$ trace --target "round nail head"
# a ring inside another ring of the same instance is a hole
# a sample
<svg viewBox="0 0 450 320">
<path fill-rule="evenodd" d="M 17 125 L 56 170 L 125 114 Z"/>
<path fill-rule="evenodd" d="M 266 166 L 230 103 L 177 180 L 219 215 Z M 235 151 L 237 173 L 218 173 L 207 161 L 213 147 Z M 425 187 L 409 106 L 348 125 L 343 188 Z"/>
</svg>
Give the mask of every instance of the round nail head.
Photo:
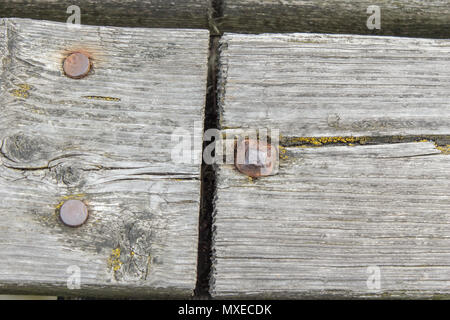
<svg viewBox="0 0 450 320">
<path fill-rule="evenodd" d="M 71 78 L 78 79 L 83 77 L 87 75 L 91 68 L 91 64 L 89 58 L 84 53 L 76 52 L 71 54 L 64 60 L 63 67 L 64 71 L 67 76 Z"/>
<path fill-rule="evenodd" d="M 63 223 L 68 226 L 73 227 L 77 227 L 83 224 L 87 220 L 88 216 L 88 211 L 86 205 L 82 201 L 78 200 L 68 200 L 61 206 L 60 211 L 60 218 Z"/>
<path fill-rule="evenodd" d="M 273 174 L 278 158 L 278 152 L 272 145 L 263 141 L 250 139 L 242 139 L 237 142 L 235 156 L 235 165 L 238 170 L 248 176 L 256 178 Z"/>
</svg>

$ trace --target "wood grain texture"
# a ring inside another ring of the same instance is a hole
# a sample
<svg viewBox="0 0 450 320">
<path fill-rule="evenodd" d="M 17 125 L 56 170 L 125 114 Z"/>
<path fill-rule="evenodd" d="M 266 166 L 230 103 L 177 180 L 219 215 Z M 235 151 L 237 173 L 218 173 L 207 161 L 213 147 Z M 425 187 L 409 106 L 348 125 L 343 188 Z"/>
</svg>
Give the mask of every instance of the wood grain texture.
<svg viewBox="0 0 450 320">
<path fill-rule="evenodd" d="M 0 291 L 35 292 L 42 294 L 120 296 L 187 296 L 192 295 L 196 280 L 199 200 L 200 196 L 200 161 L 182 164 L 171 161 L 171 152 L 182 132 L 190 133 L 194 143 L 201 143 L 207 69 L 208 31 L 197 30 L 139 29 L 85 26 L 72 28 L 63 23 L 36 21 L 25 19 L 0 19 L 0 56 L 2 65 L 0 105 L 3 113 L 0 121 L 1 153 L 0 182 Z M 58 219 L 58 209 L 65 199 L 80 199 L 87 203 L 90 215 L 86 224 L 74 229 L 63 226 Z M 86 78 L 77 80 L 63 76 L 62 61 L 71 51 L 80 51 L 90 55 L 94 68 Z M 80 267 L 81 290 L 68 290 L 66 284 L 73 271 L 70 266 Z"/>
<path fill-rule="evenodd" d="M 214 297 L 261 297 L 265 298 L 356 297 L 448 297 L 450 276 L 450 199 L 449 194 L 450 158 L 436 149 L 432 142 L 364 146 L 327 146 L 315 148 L 286 148 L 278 175 L 252 180 L 241 174 L 231 165 L 219 165 L 214 222 L 214 252 L 211 291 Z M 366 286 L 372 269 L 368 267 L 378 267 L 380 272 L 380 289 Z"/>
<path fill-rule="evenodd" d="M 450 8 L 447 0 L 431 0 L 427 1 L 415 0 L 381 0 L 377 1 L 365 0 L 354 0 L 350 1 L 340 0 L 285 0 L 281 1 L 275 0 L 223 0 L 221 7 L 221 17 L 216 21 L 220 31 L 250 33 L 279 32 L 305 32 L 328 33 L 371 34 L 419 37 L 442 38 L 450 38 Z M 366 25 L 367 20 L 370 15 L 366 13 L 368 6 L 377 5 L 381 10 L 381 30 L 369 30 Z"/>
<path fill-rule="evenodd" d="M 214 218 L 213 259 L 211 293 L 213 297 L 304 298 L 354 297 L 403 298 L 449 297 L 450 265 L 449 211 L 450 205 L 449 189 L 450 167 L 449 146 L 436 145 L 435 141 L 406 143 L 422 136 L 439 136 L 448 144 L 449 136 L 450 42 L 446 40 L 313 34 L 255 35 L 226 34 L 221 40 L 218 81 L 220 116 L 223 135 L 230 139 L 235 135 L 246 135 L 252 130 L 279 129 L 281 137 L 279 172 L 272 176 L 252 180 L 237 171 L 232 164 L 218 165 Z M 371 280 L 375 270 L 380 272 L 379 290 Z"/>
<path fill-rule="evenodd" d="M 81 11 L 81 24 L 127 27 L 151 27 L 174 28 L 208 28 L 210 17 L 212 17 L 212 11 L 209 0 L 141 0 L 137 1 L 133 0 L 72 0 L 68 1 L 54 0 L 39 0 L 35 1 L 19 0 L 0 0 L 0 9 L 1 17 L 12 17 L 27 18 L 65 22 L 70 15 L 66 12 L 68 7 L 72 5 L 78 6 Z"/>
<path fill-rule="evenodd" d="M 221 40 L 218 85 L 221 128 L 279 128 L 283 136 L 362 136 L 450 134 L 450 75 L 450 40 L 442 40 L 365 36 L 302 34 L 275 34 L 253 35 L 225 34 Z"/>
</svg>

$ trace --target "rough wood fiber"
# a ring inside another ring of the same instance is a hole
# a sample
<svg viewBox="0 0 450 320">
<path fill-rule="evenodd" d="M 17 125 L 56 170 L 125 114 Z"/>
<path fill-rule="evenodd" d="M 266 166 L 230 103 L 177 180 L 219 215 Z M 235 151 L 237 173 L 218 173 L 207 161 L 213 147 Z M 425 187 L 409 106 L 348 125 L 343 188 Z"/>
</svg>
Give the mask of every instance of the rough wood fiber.
<svg viewBox="0 0 450 320">
<path fill-rule="evenodd" d="M 442 40 L 364 36 L 305 34 L 277 34 L 254 35 L 224 34 L 220 47 L 219 102 L 222 128 L 279 128 L 283 136 L 351 136 L 450 134 L 450 40 Z"/>
<path fill-rule="evenodd" d="M 306 32 L 329 33 L 369 34 L 441 38 L 450 38 L 450 8 L 448 0 L 381 0 L 377 1 L 367 0 L 281 0 L 223 0 L 221 7 L 222 17 L 217 20 L 217 25 L 221 31 L 249 33 L 278 32 Z M 380 6 L 381 16 L 381 30 L 369 30 L 366 25 L 368 17 L 367 8 L 373 5 Z"/>
<path fill-rule="evenodd" d="M 68 1 L 54 0 L 39 0 L 35 1 L 21 0 L 0 0 L 0 17 L 11 17 L 28 18 L 66 22 L 68 17 L 72 14 L 67 13 L 67 8 L 72 5 L 79 6 L 81 13 L 81 24 L 114 26 L 125 27 L 151 27 L 174 28 L 208 28 L 209 24 L 209 20 L 212 15 L 212 11 L 209 0 L 130 0 L 72 0 Z"/>
<path fill-rule="evenodd" d="M 211 283 L 211 292 L 214 297 L 260 297 L 283 298 L 316 297 L 432 297 L 450 294 L 449 284 L 450 278 L 450 196 L 450 158 L 436 149 L 432 142 L 364 146 L 327 146 L 316 148 L 287 148 L 280 165 L 280 174 L 251 181 L 228 164 L 218 167 L 218 186 L 215 204 L 213 273 Z M 380 270 L 380 288 L 368 287 L 367 282 L 374 267 Z"/>
<path fill-rule="evenodd" d="M 193 30 L 137 29 L 83 26 L 79 28 L 68 28 L 65 24 L 21 19 L 1 19 L 0 23 L 1 85 L 0 103 L 2 114 L 0 121 L 1 154 L 0 183 L 0 291 L 33 292 L 69 295 L 132 296 L 187 296 L 192 294 L 196 281 L 200 172 L 200 163 L 178 164 L 171 161 L 171 149 L 177 144 L 171 140 L 173 131 L 182 129 L 193 135 L 193 142 L 201 144 L 209 35 L 207 31 Z M 65 199 L 81 199 L 87 203 L 90 214 L 87 223 L 79 228 L 67 228 L 58 221 L 57 210 Z M 94 68 L 87 78 L 76 80 L 63 76 L 62 59 L 72 51 L 81 51 L 91 56 Z M 81 290 L 68 290 L 65 284 L 78 267 L 81 274 Z"/>
<path fill-rule="evenodd" d="M 211 279 L 211 294 L 215 297 L 305 298 L 310 297 L 448 297 L 450 276 L 449 197 L 450 166 L 449 147 L 437 146 L 431 142 L 405 142 L 421 136 L 441 136 L 442 141 L 448 141 L 449 130 L 450 44 L 448 40 L 436 40 L 305 34 L 267 35 L 248 35 L 226 34 L 221 41 L 218 88 L 221 125 L 228 138 L 236 134 L 246 134 L 255 129 L 279 129 L 285 146 L 280 148 L 280 167 L 277 175 L 252 180 L 237 171 L 233 165 L 219 165 L 217 169 L 217 187 L 213 227 L 213 271 Z M 372 282 L 375 270 L 380 270 L 380 288 Z M 308 140 L 313 148 L 295 147 Z M 359 145 L 364 140 L 374 145 Z"/>
</svg>

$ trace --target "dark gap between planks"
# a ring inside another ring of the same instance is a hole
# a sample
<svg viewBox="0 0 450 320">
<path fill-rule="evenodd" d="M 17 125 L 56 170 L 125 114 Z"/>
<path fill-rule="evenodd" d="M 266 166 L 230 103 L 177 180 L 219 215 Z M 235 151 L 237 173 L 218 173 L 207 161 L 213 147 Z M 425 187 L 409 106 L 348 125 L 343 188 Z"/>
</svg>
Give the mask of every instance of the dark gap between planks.
<svg viewBox="0 0 450 320">
<path fill-rule="evenodd" d="M 205 164 L 202 160 L 201 175 L 201 192 L 199 222 L 198 262 L 197 267 L 197 282 L 195 290 L 195 297 L 199 299 L 210 299 L 209 288 L 211 269 L 212 237 L 214 201 L 216 190 L 216 174 L 214 166 Z M 218 128 L 219 123 L 217 97 L 216 93 L 217 89 L 218 48 L 220 36 L 210 36 L 210 43 L 208 63 L 208 69 L 207 90 L 205 107 L 204 128 L 205 131 L 212 128 Z M 203 151 L 210 142 L 203 141 Z"/>
</svg>

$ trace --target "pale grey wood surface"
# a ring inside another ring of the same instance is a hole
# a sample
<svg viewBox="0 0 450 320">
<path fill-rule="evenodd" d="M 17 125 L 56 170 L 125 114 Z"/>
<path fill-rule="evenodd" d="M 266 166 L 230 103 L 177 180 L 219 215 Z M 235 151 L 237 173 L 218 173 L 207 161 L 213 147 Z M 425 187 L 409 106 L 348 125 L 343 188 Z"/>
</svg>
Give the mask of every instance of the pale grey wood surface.
<svg viewBox="0 0 450 320">
<path fill-rule="evenodd" d="M 219 105 L 222 115 L 220 121 L 223 128 L 241 128 L 268 127 L 281 129 L 284 136 L 350 136 L 445 134 L 450 134 L 450 41 L 426 39 L 362 36 L 310 34 L 275 34 L 253 35 L 225 34 L 221 41 L 219 79 Z"/>
<path fill-rule="evenodd" d="M 171 160 L 171 150 L 179 142 L 172 139 L 176 129 L 190 133 L 193 142 L 201 144 L 207 69 L 208 31 L 200 30 L 142 29 L 86 26 L 71 28 L 62 23 L 16 19 L 1 19 L 0 24 L 1 91 L 0 102 L 2 113 L 0 120 L 1 154 L 0 183 L 0 292 L 37 292 L 44 294 L 122 296 L 187 296 L 192 295 L 196 280 L 199 202 L 200 198 L 200 162 L 178 164 Z M 65 199 L 80 199 L 87 203 L 90 214 L 87 224 L 74 229 L 63 226 L 58 219 L 57 210 Z M 81 51 L 91 55 L 93 70 L 86 78 L 77 80 L 63 76 L 62 65 L 63 58 L 72 51 Z M 79 267 L 81 272 L 81 290 L 68 290 L 66 286 L 71 266 Z"/>
<path fill-rule="evenodd" d="M 221 6 L 221 16 L 216 22 L 220 30 L 228 32 L 256 33 L 271 32 L 306 32 L 329 33 L 370 34 L 442 38 L 450 38 L 450 8 L 448 0 L 381 0 L 377 1 L 367 0 L 353 0 L 349 1 L 343 0 L 223 0 Z M 380 6 L 381 18 L 381 30 L 369 30 L 366 25 L 368 17 L 367 8 L 373 5 Z"/>
<path fill-rule="evenodd" d="M 214 297 L 269 297 L 274 298 L 337 297 L 435 297 L 449 294 L 450 268 L 450 199 L 449 195 L 450 177 L 450 158 L 429 142 L 407 143 L 366 146 L 327 146 L 315 148 L 287 148 L 277 175 L 251 181 L 229 164 L 218 168 L 218 186 L 215 204 L 213 273 L 211 283 L 211 292 Z M 380 271 L 380 291 L 367 286 L 369 267 L 378 267 Z"/>
<path fill-rule="evenodd" d="M 248 35 L 226 34 L 221 41 L 218 88 L 221 126 L 228 138 L 260 129 L 278 129 L 281 137 L 279 172 L 272 176 L 252 180 L 237 171 L 232 164 L 218 165 L 213 228 L 213 270 L 211 278 L 211 293 L 213 297 L 305 298 L 348 297 L 448 297 L 450 276 L 450 250 L 449 225 L 450 201 L 449 186 L 450 170 L 449 145 L 438 144 L 428 137 L 440 135 L 441 141 L 449 141 L 449 99 L 450 79 L 448 75 L 450 44 L 448 40 L 437 40 L 303 34 L 269 35 Z M 375 267 L 380 271 L 380 288 L 366 285 Z"/>
</svg>

